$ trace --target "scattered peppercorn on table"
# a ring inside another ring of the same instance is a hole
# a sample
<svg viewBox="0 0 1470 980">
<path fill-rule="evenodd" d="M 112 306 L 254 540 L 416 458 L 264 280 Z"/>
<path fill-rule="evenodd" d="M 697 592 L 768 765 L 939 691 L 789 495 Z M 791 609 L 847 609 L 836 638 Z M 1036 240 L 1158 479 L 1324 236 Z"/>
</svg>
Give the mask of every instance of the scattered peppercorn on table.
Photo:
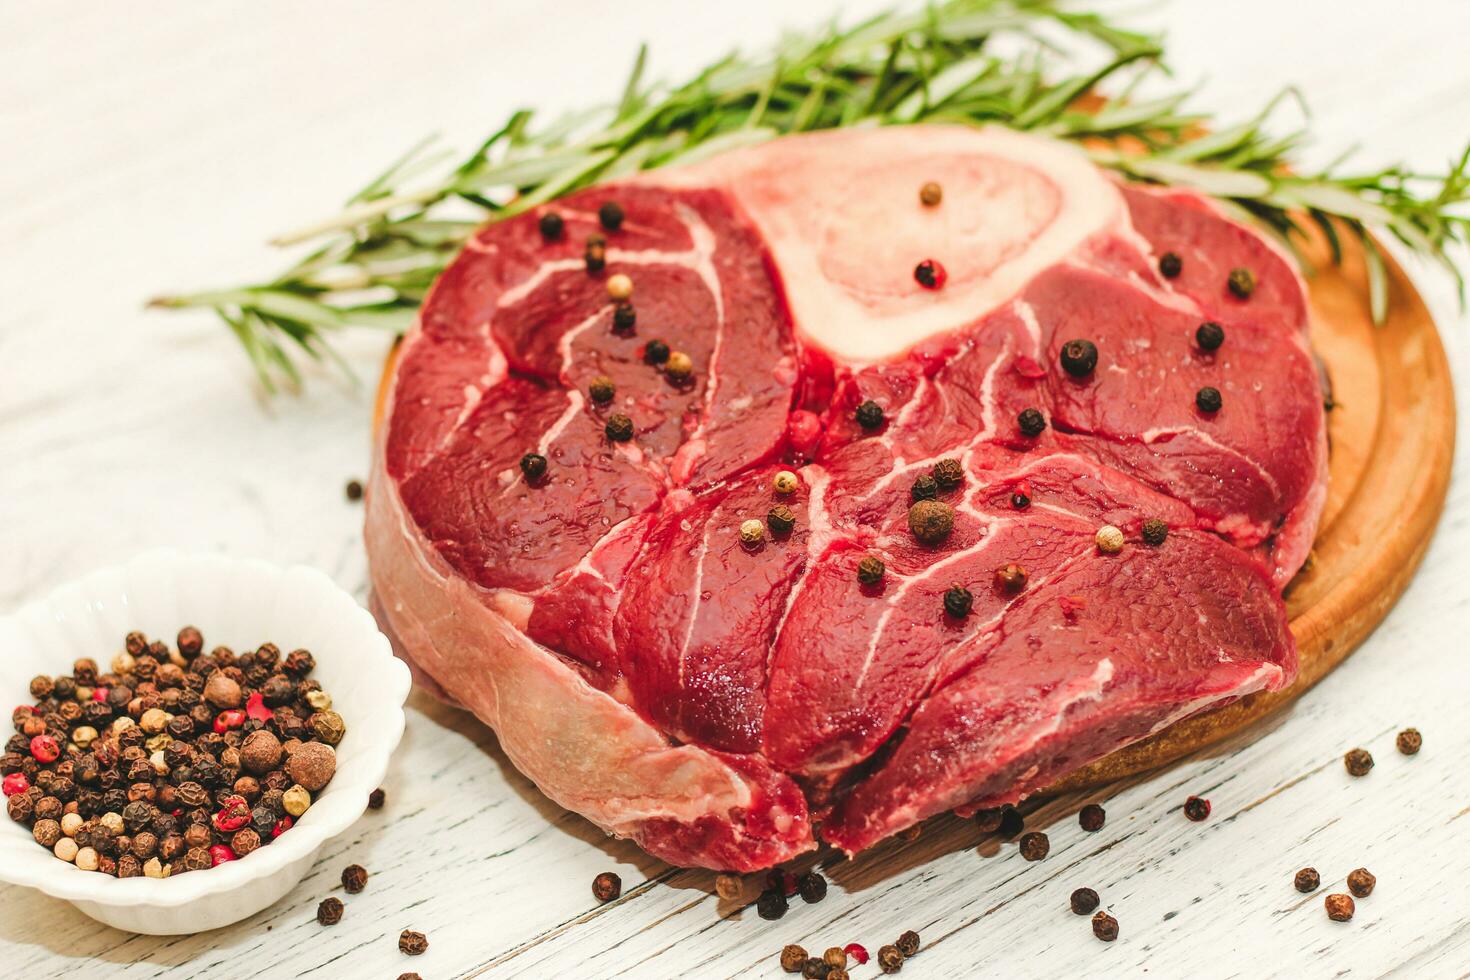
<svg viewBox="0 0 1470 980">
<path fill-rule="evenodd" d="M 1416 584 L 1362 649 L 1290 710 L 1244 737 L 1146 778 L 969 819 L 939 818 L 850 862 L 822 852 L 790 868 L 792 884 L 670 868 L 558 808 L 514 770 L 488 729 L 419 691 L 410 700 L 408 730 L 383 788 L 354 828 L 329 842 L 301 884 L 276 905 L 230 928 L 183 938 L 131 937 L 33 891 L 0 886 L 0 951 L 9 977 L 182 977 L 703 977 L 800 975 L 809 968 L 861 978 L 900 968 L 904 976 L 1332 975 L 1460 976 L 1470 962 L 1470 903 L 1455 900 L 1470 869 L 1470 777 L 1465 768 L 1465 583 L 1470 577 L 1470 481 L 1460 479 Z M 317 565 L 367 600 L 360 527 L 370 393 L 322 384 L 263 413 L 213 325 L 143 314 L 147 294 L 264 260 L 254 243 L 341 195 L 345 166 L 363 180 L 420 133 L 441 129 L 465 146 L 514 103 L 578 106 L 619 94 L 629 52 L 648 39 L 655 73 L 677 75 L 738 43 L 757 48 L 783 25 L 815 24 L 841 7 L 851 19 L 881 4 L 748 2 L 737 24 L 713 7 L 630 0 L 610 19 L 602 6 L 567 1 L 549 26 L 542 3 L 512 2 L 477 8 L 435 0 L 408 10 L 325 11 L 269 0 L 243 11 L 169 1 L 162 17 L 118 19 L 98 32 L 92 10 L 13 10 L 0 64 L 19 100 L 0 187 L 0 262 L 12 274 L 3 335 L 12 367 L 0 401 L 6 547 L 4 611 L 72 576 L 160 543 L 216 548 Z M 1425 46 L 1421 38 L 1470 35 L 1470 9 L 1449 0 L 1420 4 L 1394 18 L 1342 16 L 1342 3 L 1176 2 L 1150 15 L 1170 31 L 1172 61 L 1192 77 L 1208 66 L 1207 105 L 1256 104 L 1287 80 L 1299 83 L 1314 105 L 1317 141 L 1327 150 L 1361 143 L 1433 170 L 1463 136 L 1470 68 L 1454 45 Z M 76 846 L 75 825 L 6 775 L 6 793 L 72 863 L 105 871 L 98 848 Z M 1470 375 L 1470 325 L 1443 281 L 1420 278 L 1462 382 Z M 126 806 L 89 831 L 129 839 L 127 869 L 147 876 L 169 836 L 129 827 Z M 256 808 L 221 804 L 205 849 L 252 850 Z M 281 781 L 277 748 L 250 733 L 235 747 L 249 779 Z M 690 359 L 651 335 L 643 356 L 662 384 L 686 383 Z M 933 491 L 914 486 L 915 533 L 948 533 L 935 471 Z M 342 347 L 359 376 L 375 376 L 385 342 L 358 336 Z M 283 821 L 324 772 L 305 761 L 280 792 Z M 249 692 L 225 690 L 221 673 L 200 692 L 217 710 L 250 714 Z M 622 329 L 632 329 L 631 280 L 608 279 Z M 747 530 L 752 544 L 784 532 L 781 504 Z M 145 740 L 171 732 L 166 719 L 141 711 L 136 723 Z M 364 52 L 390 53 L 399 72 L 362 71 Z M 871 556 L 854 570 L 866 586 L 883 582 L 883 561 Z M 102 738 L 104 725 L 76 724 L 68 732 L 79 747 Z M 547 461 L 533 453 L 520 462 L 525 480 L 545 479 Z M 616 394 L 609 378 L 593 378 L 587 395 L 603 404 Z M 40 730 L 24 746 L 40 767 L 51 749 Z M 919 263 L 920 284 L 942 284 L 943 265 Z M 1199 409 L 1217 408 L 1232 392 L 1200 389 Z M 1024 587 L 1024 568 L 997 570 L 1001 587 Z M 953 615 L 970 609 L 963 587 L 943 599 Z M 1197 343 L 1213 350 L 1226 338 L 1205 323 Z M 324 721 L 318 742 L 332 743 L 330 709 L 308 704 Z M 939 205 L 943 188 L 919 188 L 922 205 Z M 1046 419 L 1019 418 L 1022 432 L 1039 435 Z M 83 262 L 55 262 L 60 250 L 81 247 Z M 620 439 L 627 418 L 610 415 L 608 437 Z M 1080 371 L 1097 351 L 1068 352 Z M 585 261 L 607 261 L 594 241 Z"/>
</svg>

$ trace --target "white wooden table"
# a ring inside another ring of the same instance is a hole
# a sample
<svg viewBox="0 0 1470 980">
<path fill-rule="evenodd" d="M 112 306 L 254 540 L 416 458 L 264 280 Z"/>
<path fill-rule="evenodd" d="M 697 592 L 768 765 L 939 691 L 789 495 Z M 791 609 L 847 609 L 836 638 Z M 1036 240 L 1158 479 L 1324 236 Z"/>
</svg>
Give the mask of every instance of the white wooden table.
<svg viewBox="0 0 1470 980">
<path fill-rule="evenodd" d="M 1347 664 L 1286 714 L 1246 739 L 1103 795 L 1109 824 L 1094 836 L 1076 828 L 1077 797 L 1051 801 L 1029 820 L 1051 831 L 1051 857 L 1032 865 L 955 819 L 934 821 L 919 840 L 830 866 L 831 895 L 772 924 L 713 898 L 711 874 L 670 869 L 551 804 L 508 764 L 490 733 L 468 716 L 414 695 L 407 735 L 386 784 L 389 804 L 328 845 L 317 868 L 280 904 L 236 926 L 201 936 L 160 939 L 119 934 L 38 893 L 0 886 L 0 975 L 19 977 L 391 977 L 411 968 L 428 977 L 713 977 L 774 974 L 782 944 L 878 946 L 915 927 L 926 945 L 905 976 L 1470 976 L 1470 656 L 1470 490 L 1463 439 L 1447 515 L 1417 581 L 1381 629 Z M 515 105 L 567 106 L 613 97 L 639 39 L 653 42 L 656 71 L 680 77 L 737 42 L 759 45 L 783 25 L 818 23 L 840 4 L 744 0 L 737 16 L 688 0 L 561 1 L 554 16 L 531 0 L 310 5 L 274 0 L 249 4 L 49 5 L 0 2 L 0 610 L 94 567 L 161 543 L 311 563 L 365 595 L 360 507 L 344 500 L 343 483 L 365 469 L 371 391 L 315 376 L 305 397 L 263 404 L 231 336 L 206 316 L 144 313 L 151 293 L 211 286 L 270 272 L 282 261 L 259 244 L 272 233 L 323 213 L 422 134 L 437 130 L 466 147 Z M 1470 3 L 1422 0 L 1396 15 L 1374 0 L 1178 0 L 1141 16 L 1170 28 L 1172 59 L 1187 80 L 1205 79 L 1199 103 L 1244 114 L 1285 83 L 1299 84 L 1316 109 L 1314 160 L 1361 143 L 1363 160 L 1437 167 L 1470 136 Z M 1417 267 L 1448 344 L 1463 391 L 1470 380 L 1470 327 L 1445 280 Z M 1321 897 L 1361 864 L 1378 874 L 1378 889 L 1346 926 L 1326 920 Z M 312 913 L 349 862 L 367 865 L 373 878 L 335 929 L 318 927 Z M 1065 906 L 1079 885 L 1095 887 L 1121 923 L 1122 939 L 1103 946 Z M 385 340 L 350 337 L 343 349 L 364 378 L 375 377 Z M 599 908 L 588 885 L 605 868 L 622 874 L 623 900 Z M 1339 757 L 1361 743 L 1379 760 L 1368 779 L 1348 779 Z M 1408 724 L 1424 731 L 1425 751 L 1409 760 L 1393 751 L 1393 732 Z M 1308 863 L 1322 870 L 1324 891 L 1306 898 L 1291 890 L 1292 872 Z M 1204 825 L 1184 821 L 1178 809 L 1191 792 L 1212 798 L 1215 813 Z M 428 933 L 429 953 L 411 961 L 395 948 L 403 927 Z"/>
</svg>

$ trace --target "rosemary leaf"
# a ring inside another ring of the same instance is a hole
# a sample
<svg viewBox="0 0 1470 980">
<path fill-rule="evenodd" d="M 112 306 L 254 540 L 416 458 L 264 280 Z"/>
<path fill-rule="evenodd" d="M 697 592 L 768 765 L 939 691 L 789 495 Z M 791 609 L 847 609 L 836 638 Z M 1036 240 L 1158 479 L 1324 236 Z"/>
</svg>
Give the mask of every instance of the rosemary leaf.
<svg viewBox="0 0 1470 980">
<path fill-rule="evenodd" d="M 1372 235 L 1388 236 L 1445 267 L 1464 293 L 1464 279 L 1454 260 L 1470 237 L 1470 145 L 1438 176 L 1421 175 L 1399 167 L 1344 173 L 1345 157 L 1312 174 L 1292 158 L 1307 133 L 1299 127 L 1280 132 L 1270 123 L 1283 102 L 1294 99 L 1310 121 L 1296 90 L 1287 89 L 1242 123 L 1219 122 L 1186 106 L 1194 93 L 1184 90 L 1139 100 L 1140 85 L 1169 75 L 1162 38 L 1133 30 L 1063 0 L 932 0 L 920 9 L 893 9 L 846 28 L 834 25 L 810 35 L 788 35 L 764 58 L 730 53 L 677 86 L 647 81 L 648 52 L 641 47 L 616 102 L 540 122 L 529 108 L 515 111 L 454 166 L 431 139 L 417 144 L 346 201 L 342 212 L 275 239 L 276 244 L 316 243 L 313 249 L 269 283 L 160 298 L 153 306 L 212 308 L 234 333 L 268 393 L 299 386 L 302 377 L 287 347 L 314 361 L 331 359 L 346 371 L 326 337 L 342 327 L 405 330 L 438 273 L 480 224 L 508 217 L 598 180 L 624 178 L 649 168 L 688 163 L 788 133 L 839 127 L 927 122 L 1003 125 L 1085 143 L 1094 161 L 1132 180 L 1185 187 L 1217 197 L 1228 210 L 1263 228 L 1300 258 L 1308 227 L 1325 237 L 1334 263 L 1344 261 L 1343 237 L 1358 239 L 1367 271 L 1372 315 L 1381 322 L 1390 304 L 1385 260 Z M 1119 141 L 1127 152 L 1098 145 L 1098 139 Z"/>
</svg>

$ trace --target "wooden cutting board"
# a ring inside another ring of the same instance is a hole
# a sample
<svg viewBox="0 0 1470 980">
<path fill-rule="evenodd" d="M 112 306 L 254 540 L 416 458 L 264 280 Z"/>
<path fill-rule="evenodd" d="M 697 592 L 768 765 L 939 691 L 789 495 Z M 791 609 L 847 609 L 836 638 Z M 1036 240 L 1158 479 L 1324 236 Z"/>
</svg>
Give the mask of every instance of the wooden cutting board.
<svg viewBox="0 0 1470 980">
<path fill-rule="evenodd" d="M 1406 587 L 1426 550 L 1442 510 L 1449 483 L 1455 431 L 1454 396 L 1447 360 L 1432 318 L 1406 274 L 1387 256 L 1391 300 L 1385 324 L 1375 326 L 1370 317 L 1366 273 L 1357 243 L 1344 241 L 1344 261 L 1339 267 L 1328 260 L 1325 242 L 1317 238 L 1304 250 L 1318 270 L 1309 279 L 1313 346 L 1328 368 L 1336 406 L 1327 414 L 1331 448 L 1329 494 L 1311 558 L 1285 591 L 1300 658 L 1298 680 L 1287 690 L 1254 695 L 1183 721 L 1070 774 L 1047 792 L 1093 787 L 1167 764 L 1237 733 L 1301 696 L 1348 656 L 1382 620 Z M 374 426 L 381 422 L 388 379 L 397 356 L 396 344 L 385 362 L 374 411 Z"/>
</svg>

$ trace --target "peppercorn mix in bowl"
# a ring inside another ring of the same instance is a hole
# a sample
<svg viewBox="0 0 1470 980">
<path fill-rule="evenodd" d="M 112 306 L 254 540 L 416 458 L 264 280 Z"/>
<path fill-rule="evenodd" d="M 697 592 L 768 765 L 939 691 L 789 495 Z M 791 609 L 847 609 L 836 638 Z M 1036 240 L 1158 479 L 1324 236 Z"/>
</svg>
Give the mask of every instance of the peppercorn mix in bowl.
<svg viewBox="0 0 1470 980">
<path fill-rule="evenodd" d="M 11 709 L 5 756 L 7 819 L 0 820 L 0 880 L 37 888 L 106 923 L 131 932 L 170 934 L 198 932 L 236 922 L 275 902 L 301 879 L 325 841 L 348 827 L 365 809 L 402 734 L 410 675 L 368 613 L 321 572 L 305 567 L 282 568 L 259 561 L 158 551 L 76 581 L 0 620 L 0 693 Z"/>
</svg>

